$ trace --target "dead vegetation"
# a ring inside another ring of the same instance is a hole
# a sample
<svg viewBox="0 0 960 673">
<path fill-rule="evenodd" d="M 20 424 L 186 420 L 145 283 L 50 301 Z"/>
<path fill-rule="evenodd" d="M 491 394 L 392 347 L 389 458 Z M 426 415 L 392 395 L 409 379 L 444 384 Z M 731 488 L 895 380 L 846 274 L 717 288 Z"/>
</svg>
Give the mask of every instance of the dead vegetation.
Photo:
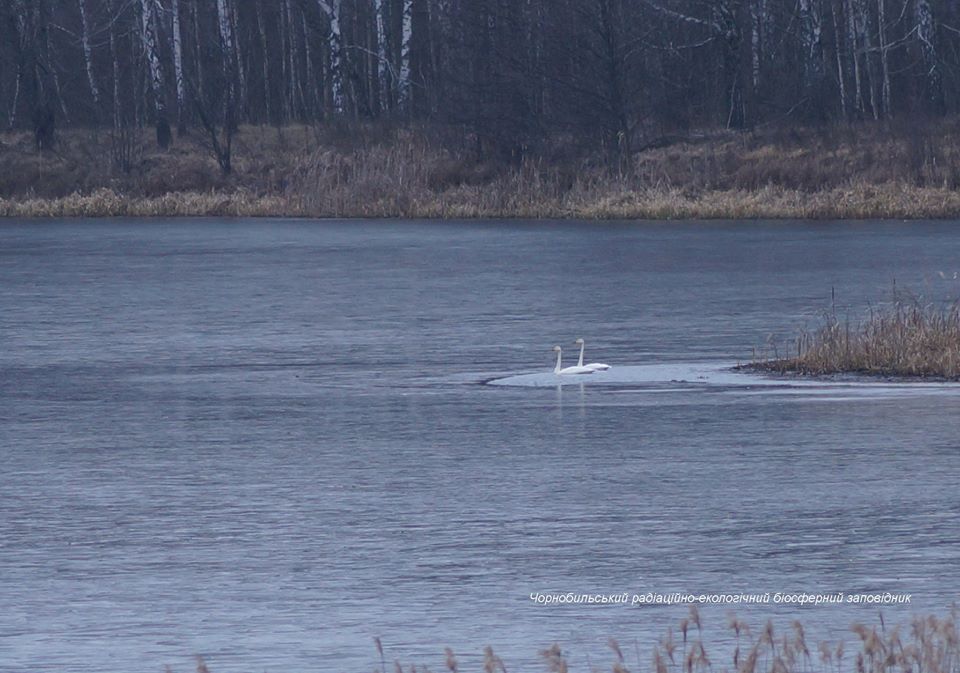
<svg viewBox="0 0 960 673">
<path fill-rule="evenodd" d="M 844 641 L 808 643 L 805 627 L 798 621 L 793 621 L 788 630 L 777 632 L 770 620 L 756 632 L 745 622 L 730 614 L 727 625 L 729 631 L 723 635 L 722 657 L 704 639 L 704 630 L 696 607 L 691 607 L 689 616 L 680 621 L 676 632 L 671 628 L 653 649 L 649 660 L 641 660 L 639 645 L 626 654 L 615 639 L 608 640 L 612 662 L 604 666 L 593 665 L 579 669 L 589 673 L 606 670 L 615 673 L 809 673 L 960 673 L 960 635 L 955 607 L 946 617 L 916 616 L 908 626 L 888 626 L 881 615 L 877 625 L 853 624 L 850 629 L 856 644 L 848 651 Z M 444 668 L 450 673 L 505 673 L 519 669 L 509 666 L 488 646 L 483 649 L 482 661 L 471 667 L 462 666 L 451 648 L 444 649 Z M 539 651 L 544 670 L 554 673 L 570 673 L 573 669 L 559 643 Z M 405 666 L 396 660 L 391 667 L 387 663 L 388 649 L 379 638 L 375 638 L 377 673 L 431 672 L 426 666 Z M 198 657 L 196 673 L 210 673 L 206 663 Z"/>
<path fill-rule="evenodd" d="M 868 124 L 811 129 L 761 130 L 748 133 L 721 132 L 662 143 L 638 153 L 627 171 L 611 171 L 600 159 L 572 154 L 560 145 L 516 165 L 477 158 L 468 140 L 427 128 L 387 128 L 359 125 L 333 128 L 301 127 L 242 127 L 235 137 L 231 172 L 225 175 L 200 137 L 182 137 L 167 151 L 156 150 L 150 132 L 119 138 L 107 131 L 73 130 L 61 133 L 55 149 L 38 153 L 29 133 L 0 135 L 0 215 L 9 217 L 193 215 L 471 218 L 475 217 L 570 218 L 947 218 L 960 213 L 960 119 L 922 126 Z"/>
<path fill-rule="evenodd" d="M 783 357 L 775 351 L 748 366 L 780 374 L 795 374 L 816 376 L 843 374 L 960 380 L 960 301 L 944 305 L 929 303 L 918 297 L 905 297 L 896 292 L 890 304 L 873 307 L 859 320 L 841 319 L 834 309 L 824 315 L 819 327 L 809 332 L 802 332 L 788 348 L 793 354 Z"/>
</svg>

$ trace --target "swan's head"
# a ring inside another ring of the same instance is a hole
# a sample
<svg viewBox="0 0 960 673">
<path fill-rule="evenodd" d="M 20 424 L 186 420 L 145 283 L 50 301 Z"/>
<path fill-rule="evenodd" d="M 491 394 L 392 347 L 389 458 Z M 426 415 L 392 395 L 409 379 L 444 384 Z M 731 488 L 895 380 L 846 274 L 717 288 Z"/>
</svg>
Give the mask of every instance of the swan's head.
<svg viewBox="0 0 960 673">
<path fill-rule="evenodd" d="M 584 339 L 580 338 L 577 338 L 575 342 L 576 345 L 583 345 L 584 343 Z"/>
<path fill-rule="evenodd" d="M 555 352 L 561 352 L 561 348 L 559 345 L 555 345 L 552 350 Z"/>
</svg>

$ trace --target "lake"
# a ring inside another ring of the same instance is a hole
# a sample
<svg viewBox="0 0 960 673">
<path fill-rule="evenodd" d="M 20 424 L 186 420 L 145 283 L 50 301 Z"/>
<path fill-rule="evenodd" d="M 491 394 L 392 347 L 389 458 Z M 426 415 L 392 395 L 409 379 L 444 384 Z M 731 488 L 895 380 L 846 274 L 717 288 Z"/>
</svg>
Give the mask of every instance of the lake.
<svg viewBox="0 0 960 673">
<path fill-rule="evenodd" d="M 381 662 L 373 638 L 381 637 L 386 660 L 444 670 L 444 646 L 454 648 L 464 669 L 480 670 L 483 645 L 491 644 L 510 670 L 544 670 L 536 652 L 558 641 L 577 672 L 610 665 L 609 637 L 619 639 L 631 668 L 648 667 L 651 647 L 688 612 L 685 606 L 543 605 L 530 600 L 536 592 L 891 592 L 911 594 L 911 605 L 882 607 L 887 624 L 949 609 L 960 585 L 960 392 L 956 387 L 778 381 L 728 370 L 770 342 L 783 346 L 832 306 L 854 319 L 897 289 L 938 301 L 960 295 L 960 239 L 954 222 L 817 223 L 805 222 L 620 223 L 174 220 L 4 221 L 0 228 L 0 669 L 27 672 L 190 671 L 201 653 L 213 671 L 373 671 Z M 810 638 L 846 638 L 853 621 L 877 623 L 879 608 L 852 604 L 815 606 L 771 605 L 702 607 L 706 641 L 729 640 L 726 612 L 733 610 L 758 630 L 769 617 L 780 631 L 799 617 Z M 512 377 L 551 372 L 557 343 L 574 365 L 578 336 L 587 341 L 587 359 L 610 363 L 620 377 L 509 386 Z"/>
</svg>

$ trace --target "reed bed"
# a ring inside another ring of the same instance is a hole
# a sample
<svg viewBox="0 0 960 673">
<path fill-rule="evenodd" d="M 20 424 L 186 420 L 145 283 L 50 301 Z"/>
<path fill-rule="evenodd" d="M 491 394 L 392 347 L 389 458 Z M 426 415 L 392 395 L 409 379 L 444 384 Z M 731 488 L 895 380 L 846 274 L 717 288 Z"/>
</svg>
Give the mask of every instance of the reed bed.
<svg viewBox="0 0 960 673">
<path fill-rule="evenodd" d="M 648 661 L 642 661 L 638 648 L 627 654 L 615 639 L 608 640 L 611 661 L 605 666 L 590 665 L 589 672 L 636 673 L 960 673 L 960 637 L 955 609 L 945 619 L 934 616 L 917 617 L 905 628 L 898 626 L 887 628 L 881 615 L 879 624 L 871 627 L 857 622 L 850 629 L 856 640 L 855 649 L 847 653 L 844 641 L 808 643 L 805 629 L 800 621 L 793 621 L 788 631 L 778 633 L 769 620 L 760 631 L 753 631 L 748 624 L 731 615 L 728 619 L 729 639 L 733 639 L 733 649 L 729 659 L 711 658 L 698 611 L 692 606 L 689 616 L 680 621 L 675 632 L 672 628 L 654 647 Z M 508 665 L 487 645 L 479 662 L 471 667 L 462 667 L 454 652 L 445 649 L 445 668 L 450 673 L 503 673 L 520 670 Z M 544 669 L 550 673 L 571 673 L 573 669 L 559 644 L 555 644 L 539 652 Z M 427 667 L 406 666 L 394 661 L 393 673 L 430 673 Z M 385 663 L 381 663 L 378 673 L 390 673 Z"/>
<path fill-rule="evenodd" d="M 821 375 L 844 374 L 960 380 L 960 301 L 941 306 L 924 302 L 919 298 L 902 299 L 896 296 L 891 304 L 871 309 L 863 319 L 855 323 L 837 318 L 835 310 L 825 316 L 819 328 L 811 332 L 802 332 L 790 348 L 797 355 L 780 358 L 778 353 L 752 363 L 752 367 L 782 374 Z"/>
<path fill-rule="evenodd" d="M 853 624 L 850 631 L 853 642 L 850 650 L 845 640 L 809 642 L 802 622 L 794 621 L 786 631 L 778 632 L 769 620 L 757 631 L 734 615 L 729 615 L 722 644 L 716 647 L 725 654 L 713 656 L 714 647 L 704 640 L 704 630 L 698 610 L 691 606 L 689 614 L 655 644 L 647 659 L 643 659 L 638 646 L 625 651 L 615 639 L 609 639 L 610 660 L 606 665 L 581 667 L 584 673 L 607 671 L 614 673 L 960 673 L 960 639 L 956 607 L 946 617 L 917 616 L 907 625 L 887 626 L 881 613 L 877 625 Z M 509 665 L 488 645 L 479 656 L 460 657 L 448 647 L 443 652 L 442 670 L 452 673 L 515 673 L 524 669 Z M 375 637 L 376 654 L 372 668 L 377 673 L 431 673 L 427 666 L 405 665 L 398 661 L 389 662 L 389 649 Z M 560 644 L 554 644 L 538 653 L 542 664 L 536 670 L 552 673 L 574 673 Z M 211 673 L 203 659 L 197 658 L 197 673 Z M 461 665 L 461 659 L 468 659 L 471 664 Z"/>
<path fill-rule="evenodd" d="M 515 164 L 475 155 L 466 139 L 445 140 L 442 130 L 420 127 L 282 128 L 244 127 L 237 133 L 232 174 L 222 175 L 199 134 L 178 138 L 172 148 L 163 152 L 152 146 L 150 133 L 134 137 L 122 168 L 112 159 L 111 136 L 107 131 L 67 130 L 53 151 L 37 153 L 27 133 L 0 135 L 0 217 L 145 216 L 286 216 L 309 217 L 672 219 L 753 218 L 949 218 L 960 214 L 960 120 L 947 120 L 919 131 L 867 124 L 853 127 L 754 131 L 750 133 L 715 132 L 671 140 L 638 152 L 628 170 L 611 170 L 599 155 L 558 142 Z"/>
<path fill-rule="evenodd" d="M 63 197 L 28 197 L 0 198 L 0 218 L 98 217 L 177 217 L 200 216 L 347 218 L 428 218 L 457 219 L 491 218 L 560 219 L 645 219 L 649 220 L 698 219 L 947 219 L 960 216 L 960 191 L 890 185 L 879 187 L 864 185 L 810 194 L 770 187 L 754 191 L 715 191 L 689 195 L 678 189 L 657 188 L 638 190 L 579 186 L 567 193 L 550 198 L 550 190 L 536 191 L 534 184 L 520 185 L 520 175 L 486 186 L 461 186 L 438 194 L 409 191 L 354 192 L 350 185 L 304 193 L 261 194 L 241 188 L 227 191 L 179 191 L 157 196 L 134 195 L 106 187 L 87 193 L 75 192 Z"/>
</svg>

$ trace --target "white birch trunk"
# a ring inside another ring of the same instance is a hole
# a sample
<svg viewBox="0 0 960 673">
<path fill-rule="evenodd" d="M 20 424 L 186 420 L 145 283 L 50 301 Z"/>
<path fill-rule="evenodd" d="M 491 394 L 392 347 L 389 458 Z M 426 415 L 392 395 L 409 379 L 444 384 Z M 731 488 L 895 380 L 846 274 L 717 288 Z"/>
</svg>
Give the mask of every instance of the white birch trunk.
<svg viewBox="0 0 960 673">
<path fill-rule="evenodd" d="M 408 110 L 411 98 L 411 58 L 412 36 L 412 0 L 403 0 L 403 4 L 400 65 L 398 95 L 398 104 L 401 109 Z"/>
<path fill-rule="evenodd" d="M 385 8 L 384 0 L 374 0 L 375 4 L 377 48 L 377 68 L 379 97 L 381 111 L 386 110 L 389 106 L 389 97 L 388 62 Z"/>
<path fill-rule="evenodd" d="M 91 94 L 95 105 L 99 106 L 100 102 L 100 92 L 96 81 L 92 57 L 92 52 L 89 35 L 90 35 L 88 14 L 86 4 L 87 0 L 78 0 L 81 20 L 81 39 L 85 62 L 86 73 Z"/>
<path fill-rule="evenodd" d="M 166 119 L 166 107 L 164 93 L 163 74 L 157 44 L 157 38 L 155 8 L 153 0 L 141 0 L 142 38 L 143 45 L 149 66 L 151 88 L 153 93 L 156 117 L 157 135 L 158 144 L 162 147 L 166 147 L 169 143 L 169 125 Z"/>
<path fill-rule="evenodd" d="M 926 87 L 929 100 L 939 113 L 943 105 L 942 92 L 942 78 L 935 40 L 936 31 L 933 13 L 930 5 L 929 0 L 915 0 L 915 17 L 917 29 L 917 38 L 919 42 L 926 72 Z"/>
<path fill-rule="evenodd" d="M 24 72 L 23 52 L 25 48 L 26 32 L 26 18 L 24 15 L 25 10 L 19 2 L 14 2 L 14 8 L 16 15 L 16 22 L 18 45 L 17 71 L 12 99 L 8 119 L 8 130 L 13 130 L 16 123 L 18 103 L 23 82 Z"/>
<path fill-rule="evenodd" d="M 861 44 L 860 33 L 854 7 L 853 0 L 846 0 L 845 8 L 847 17 L 848 39 L 850 54 L 853 66 L 854 82 L 854 103 L 855 109 L 858 114 L 862 114 L 865 110 L 862 92 L 862 81 L 860 63 L 860 46 Z"/>
<path fill-rule="evenodd" d="M 182 132 L 185 126 L 184 112 L 185 100 L 185 91 L 183 67 L 182 46 L 182 40 L 180 20 L 179 4 L 180 0 L 172 0 L 172 33 L 173 53 L 176 85 L 178 129 Z"/>
<path fill-rule="evenodd" d="M 822 46 L 822 25 L 818 0 L 800 0 L 800 12 L 802 35 L 802 43 L 804 55 L 804 68 L 805 86 L 810 86 L 819 81 L 823 73 Z"/>
<path fill-rule="evenodd" d="M 879 44 L 881 61 L 882 79 L 882 97 L 884 113 L 887 117 L 891 116 L 892 112 L 891 90 L 889 69 L 888 46 L 886 35 L 886 17 L 885 0 L 877 0 L 878 14 L 878 22 Z"/>
<path fill-rule="evenodd" d="M 837 8 L 836 4 L 831 4 L 831 13 L 834 35 L 836 64 L 839 87 L 841 110 L 842 116 L 847 116 L 848 112 L 848 108 L 845 77 L 845 72 L 840 43 L 840 35 L 839 24 L 837 16 Z"/>
<path fill-rule="evenodd" d="M 343 97 L 342 54 L 342 37 L 340 19 L 342 0 L 318 0 L 319 7 L 327 16 L 329 20 L 329 35 L 328 39 L 332 103 L 335 114 L 341 114 L 344 108 Z"/>
<path fill-rule="evenodd" d="M 766 8 L 761 6 L 759 10 L 756 1 L 751 4 L 750 10 L 751 28 L 751 73 L 754 90 L 759 89 L 760 85 L 761 59 L 761 17 L 765 12 Z"/>
</svg>

